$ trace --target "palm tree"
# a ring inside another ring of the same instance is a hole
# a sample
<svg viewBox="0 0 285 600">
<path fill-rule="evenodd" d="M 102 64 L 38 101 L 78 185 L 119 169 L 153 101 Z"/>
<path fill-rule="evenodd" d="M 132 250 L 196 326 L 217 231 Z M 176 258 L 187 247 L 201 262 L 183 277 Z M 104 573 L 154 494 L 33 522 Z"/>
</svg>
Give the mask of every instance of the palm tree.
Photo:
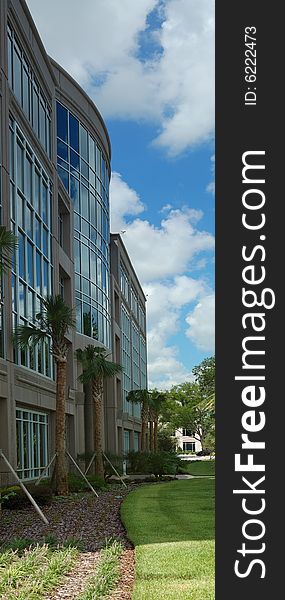
<svg viewBox="0 0 285 600">
<path fill-rule="evenodd" d="M 82 374 L 78 377 L 82 384 L 91 384 L 92 390 L 92 397 L 94 409 L 94 439 L 95 461 L 95 472 L 99 477 L 104 478 L 103 452 L 102 445 L 102 401 L 104 380 L 113 377 L 123 370 L 121 365 L 107 360 L 108 355 L 105 348 L 89 345 L 84 349 L 78 349 L 76 353 L 78 359 L 82 365 Z"/>
<path fill-rule="evenodd" d="M 142 423 L 141 436 L 141 450 L 142 452 L 146 451 L 146 437 L 148 425 L 149 417 L 149 411 L 150 397 L 149 393 L 147 389 L 135 389 L 137 390 L 132 390 L 128 393 L 127 397 L 127 401 L 131 402 L 135 404 L 141 404 L 141 419 Z"/>
<path fill-rule="evenodd" d="M 149 392 L 150 396 L 149 409 L 150 415 L 150 419 L 153 424 L 153 439 L 151 439 L 151 450 L 157 453 L 157 444 L 158 426 L 158 422 L 161 408 L 162 404 L 165 400 L 165 394 L 155 389 L 154 389 Z"/>
<path fill-rule="evenodd" d="M 16 341 L 21 347 L 25 348 L 30 345 L 34 346 L 38 343 L 48 338 L 51 342 L 51 352 L 56 364 L 56 424 L 55 447 L 56 456 L 55 471 L 53 475 L 55 490 L 58 495 L 68 495 L 68 484 L 66 460 L 66 433 L 65 429 L 66 419 L 65 409 L 66 393 L 68 342 L 66 336 L 70 329 L 75 327 L 75 321 L 73 311 L 65 302 L 61 295 L 50 296 L 42 300 L 42 309 L 35 317 L 36 324 L 24 325 L 20 326 L 16 329 L 15 336 Z"/>
<path fill-rule="evenodd" d="M 12 257 L 13 253 L 17 246 L 17 238 L 12 231 L 8 230 L 4 226 L 0 226 L 0 275 L 7 271 L 11 268 L 12 264 Z"/>
</svg>

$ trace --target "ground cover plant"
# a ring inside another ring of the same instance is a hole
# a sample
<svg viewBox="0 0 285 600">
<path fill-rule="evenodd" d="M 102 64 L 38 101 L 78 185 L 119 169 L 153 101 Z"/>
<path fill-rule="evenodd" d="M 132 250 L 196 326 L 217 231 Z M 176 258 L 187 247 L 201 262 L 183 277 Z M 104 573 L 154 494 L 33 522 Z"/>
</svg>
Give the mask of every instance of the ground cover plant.
<svg viewBox="0 0 285 600">
<path fill-rule="evenodd" d="M 133 600 L 159 599 L 164 597 L 168 599 L 214 600 L 214 480 L 206 478 L 199 479 L 175 481 L 163 484 L 148 486 L 142 486 L 128 495 L 122 504 L 121 513 L 129 538 L 135 544 L 136 569 L 135 588 L 132 596 Z"/>
<path fill-rule="evenodd" d="M 85 591 L 78 598 L 78 600 L 95 600 L 107 597 L 116 586 L 120 577 L 120 559 L 123 549 L 122 543 L 117 540 L 110 541 L 106 543 L 106 547 L 101 551 L 99 563 L 95 574 L 88 580 Z"/>
<path fill-rule="evenodd" d="M 16 550 L 10 549 L 4 550 L 0 555 L 0 598 L 4 598 L 8 600 L 41 600 L 44 596 L 44 594 L 55 588 L 60 582 L 63 576 L 70 571 L 74 564 L 78 555 L 78 550 L 73 547 L 55 547 L 45 544 L 27 548 L 22 548 L 19 539 L 19 545 Z"/>
</svg>

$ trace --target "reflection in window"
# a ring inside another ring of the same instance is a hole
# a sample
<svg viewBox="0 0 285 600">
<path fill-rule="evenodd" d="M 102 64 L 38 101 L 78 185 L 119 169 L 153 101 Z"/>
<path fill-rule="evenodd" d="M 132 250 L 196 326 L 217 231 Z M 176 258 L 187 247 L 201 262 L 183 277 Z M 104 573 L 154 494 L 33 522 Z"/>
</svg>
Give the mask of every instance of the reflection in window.
<svg viewBox="0 0 285 600">
<path fill-rule="evenodd" d="M 12 270 L 13 292 L 13 326 L 32 323 L 36 312 L 39 312 L 42 298 L 51 292 L 52 267 L 51 262 L 50 231 L 47 225 L 43 225 L 43 220 L 49 225 L 50 221 L 51 201 L 51 184 L 47 175 L 32 151 L 15 121 L 10 121 L 10 154 L 12 161 L 16 158 L 16 170 L 10 169 L 10 188 L 12 197 L 17 185 L 17 202 L 16 211 L 11 205 L 11 227 L 18 237 L 18 246 L 15 263 Z M 35 348 L 21 349 L 15 347 L 14 358 L 15 362 L 52 377 L 52 364 L 50 352 L 46 353 L 43 344 Z M 25 169 L 21 169 L 24 160 Z"/>
<path fill-rule="evenodd" d="M 57 121 L 58 153 L 57 157 L 58 173 L 74 204 L 74 222 L 75 236 L 74 245 L 76 306 L 78 331 L 97 339 L 110 348 L 109 272 L 109 220 L 108 189 L 109 183 L 108 172 L 103 154 L 92 137 L 75 116 L 62 105 L 57 102 Z M 85 304 L 79 294 L 82 290 L 85 296 Z M 97 194 L 94 188 L 97 174 Z M 96 159 L 100 170 L 96 173 Z M 96 321 L 93 325 L 93 314 Z"/>
<path fill-rule="evenodd" d="M 49 157 L 50 155 L 50 138 L 51 116 L 51 111 L 43 92 L 35 77 L 33 70 L 28 62 L 21 46 L 10 24 L 8 24 L 8 74 L 9 84 L 26 116 L 31 124 L 35 132 Z"/>
</svg>

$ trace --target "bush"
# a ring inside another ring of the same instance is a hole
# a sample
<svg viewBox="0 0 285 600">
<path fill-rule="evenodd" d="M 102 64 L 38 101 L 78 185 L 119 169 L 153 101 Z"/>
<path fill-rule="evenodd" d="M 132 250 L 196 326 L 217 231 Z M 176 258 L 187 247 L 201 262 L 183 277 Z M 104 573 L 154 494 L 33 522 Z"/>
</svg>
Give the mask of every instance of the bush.
<svg viewBox="0 0 285 600">
<path fill-rule="evenodd" d="M 172 452 L 161 452 L 157 453 L 153 453 L 149 455 L 150 457 L 149 461 L 151 472 L 157 477 L 164 475 L 172 475 L 176 474 L 179 462 L 179 460 L 176 455 Z"/>
<path fill-rule="evenodd" d="M 2 499 L 1 503 L 3 508 L 9 509 L 11 510 L 15 509 L 19 509 L 29 507 L 31 503 L 27 496 L 21 487 L 16 486 L 12 486 L 12 487 L 1 490 Z M 26 486 L 28 490 L 36 502 L 40 506 L 46 506 L 51 504 L 52 500 L 52 491 L 50 487 L 45 483 L 38 486 L 34 484 L 27 484 Z"/>
<path fill-rule="evenodd" d="M 180 463 L 179 459 L 174 452 L 164 452 L 164 451 L 155 453 L 137 452 L 132 451 L 128 455 L 129 466 L 128 469 L 131 473 L 138 474 L 153 474 L 156 476 L 175 474 Z"/>
<path fill-rule="evenodd" d="M 147 474 L 151 472 L 150 470 L 149 457 L 149 453 L 145 452 L 130 451 L 127 456 L 128 464 L 128 471 L 135 474 Z"/>
<path fill-rule="evenodd" d="M 69 474 L 68 478 L 69 490 L 72 493 L 78 493 L 88 491 L 90 491 L 90 488 L 82 476 L 74 474 Z M 96 475 L 92 475 L 87 477 L 88 480 L 94 489 L 100 489 L 105 487 L 105 481 Z"/>
</svg>

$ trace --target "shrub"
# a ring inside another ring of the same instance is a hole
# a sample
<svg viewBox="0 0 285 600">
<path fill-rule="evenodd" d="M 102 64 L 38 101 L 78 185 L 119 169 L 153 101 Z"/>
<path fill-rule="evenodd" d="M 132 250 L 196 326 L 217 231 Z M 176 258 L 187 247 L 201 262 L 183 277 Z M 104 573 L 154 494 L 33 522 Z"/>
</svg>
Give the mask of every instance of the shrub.
<svg viewBox="0 0 285 600">
<path fill-rule="evenodd" d="M 1 490 L 2 500 L 2 507 L 11 510 L 24 508 L 30 506 L 30 501 L 25 493 L 21 487 L 14 486 L 11 488 L 6 488 L 5 490 Z M 40 506 L 46 506 L 51 504 L 52 500 L 52 491 L 49 485 L 45 483 L 38 486 L 34 484 L 27 484 L 26 486 L 28 490 L 36 502 Z"/>
<path fill-rule="evenodd" d="M 145 452 L 130 451 L 127 456 L 128 464 L 128 471 L 135 474 L 147 474 L 151 472 L 150 468 L 149 457 L 149 453 Z"/>
<path fill-rule="evenodd" d="M 180 463 L 180 460 L 174 452 L 167 452 L 163 451 L 155 453 L 137 452 L 132 451 L 128 455 L 129 467 L 129 471 L 136 474 L 153 474 L 157 476 L 175 474 Z"/>
<path fill-rule="evenodd" d="M 68 478 L 69 486 L 69 491 L 73 493 L 78 493 L 88 491 L 90 491 L 90 488 L 82 476 L 74 474 L 69 474 Z M 91 475 L 86 478 L 91 483 L 92 487 L 96 489 L 100 489 L 105 487 L 105 481 L 101 478 L 95 475 Z"/>
<path fill-rule="evenodd" d="M 173 452 L 159 452 L 157 453 L 153 453 L 149 455 L 149 461 L 151 472 L 157 477 L 164 475 L 172 475 L 176 474 L 179 460 Z"/>
</svg>

